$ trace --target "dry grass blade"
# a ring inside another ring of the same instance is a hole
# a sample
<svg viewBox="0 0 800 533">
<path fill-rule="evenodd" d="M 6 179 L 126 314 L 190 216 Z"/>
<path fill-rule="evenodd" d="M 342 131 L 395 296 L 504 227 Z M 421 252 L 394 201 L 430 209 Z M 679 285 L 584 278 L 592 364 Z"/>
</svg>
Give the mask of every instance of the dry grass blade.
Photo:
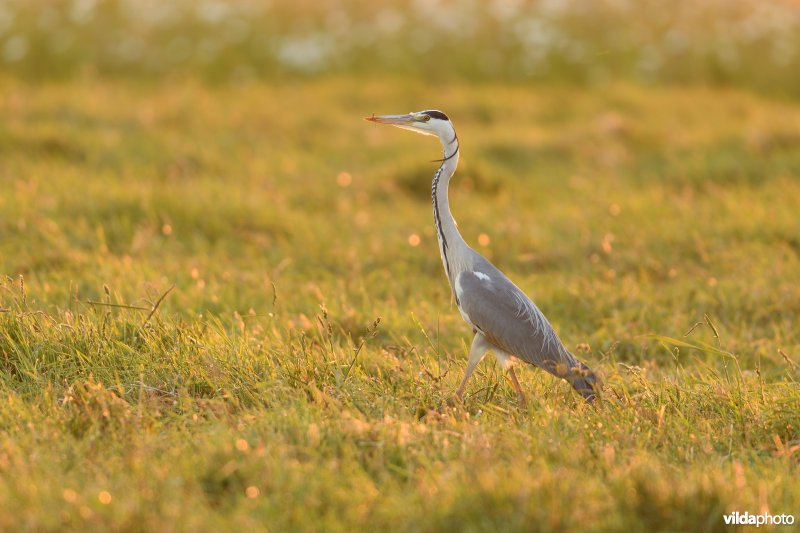
<svg viewBox="0 0 800 533">
<path fill-rule="evenodd" d="M 153 306 L 143 323 L 142 326 L 146 325 L 154 314 L 155 314 L 159 307 L 166 297 L 175 287 L 174 283 L 160 296 Z"/>
</svg>

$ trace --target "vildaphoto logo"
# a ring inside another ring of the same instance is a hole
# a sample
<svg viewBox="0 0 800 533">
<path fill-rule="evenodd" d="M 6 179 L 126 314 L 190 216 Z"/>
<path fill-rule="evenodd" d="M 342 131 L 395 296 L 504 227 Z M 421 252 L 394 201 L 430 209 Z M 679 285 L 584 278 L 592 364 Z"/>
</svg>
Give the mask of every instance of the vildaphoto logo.
<svg viewBox="0 0 800 533">
<path fill-rule="evenodd" d="M 733 512 L 729 514 L 723 515 L 724 521 L 726 525 L 754 525 L 759 528 L 762 525 L 793 525 L 795 521 L 794 515 L 780 514 L 773 515 L 768 513 L 757 514 Z"/>
</svg>

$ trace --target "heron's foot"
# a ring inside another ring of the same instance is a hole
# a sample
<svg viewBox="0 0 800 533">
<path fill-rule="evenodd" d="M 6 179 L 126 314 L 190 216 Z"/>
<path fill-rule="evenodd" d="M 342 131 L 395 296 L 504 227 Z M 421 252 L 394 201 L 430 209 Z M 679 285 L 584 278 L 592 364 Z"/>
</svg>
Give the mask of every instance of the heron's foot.
<svg viewBox="0 0 800 533">
<path fill-rule="evenodd" d="M 458 393 L 446 399 L 445 403 L 448 407 L 452 408 L 458 406 L 463 406 L 463 394 Z"/>
<path fill-rule="evenodd" d="M 527 402 L 524 395 L 519 394 L 518 397 L 518 404 L 519 408 L 523 411 L 527 411 L 528 409 Z"/>
</svg>

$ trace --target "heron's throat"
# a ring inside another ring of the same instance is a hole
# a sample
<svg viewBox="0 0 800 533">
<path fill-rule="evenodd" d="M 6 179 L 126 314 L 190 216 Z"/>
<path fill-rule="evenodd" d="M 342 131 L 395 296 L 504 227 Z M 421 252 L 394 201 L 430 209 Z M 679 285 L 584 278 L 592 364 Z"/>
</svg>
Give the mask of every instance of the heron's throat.
<svg viewBox="0 0 800 533">
<path fill-rule="evenodd" d="M 462 267 L 465 254 L 466 244 L 458 231 L 449 206 L 448 189 L 450 180 L 456 169 L 459 157 L 459 146 L 457 136 L 453 130 L 452 137 L 445 135 L 440 138 L 444 147 L 444 155 L 441 166 L 433 177 L 432 186 L 432 199 L 434 219 L 443 264 L 451 286 L 454 290 L 455 284 L 454 280 Z"/>
</svg>

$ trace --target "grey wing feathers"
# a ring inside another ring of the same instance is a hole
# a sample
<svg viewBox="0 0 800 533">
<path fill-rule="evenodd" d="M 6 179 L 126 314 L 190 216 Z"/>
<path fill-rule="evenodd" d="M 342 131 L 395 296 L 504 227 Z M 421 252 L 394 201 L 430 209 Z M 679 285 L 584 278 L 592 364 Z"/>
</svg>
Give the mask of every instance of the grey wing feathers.
<svg viewBox="0 0 800 533">
<path fill-rule="evenodd" d="M 517 357 L 542 368 L 560 377 L 564 377 L 579 363 L 565 348 L 547 320 L 541 312 L 526 295 L 498 270 L 487 262 L 479 271 L 473 272 L 469 271 L 461 272 L 458 276 L 459 298 L 461 308 L 475 327 L 479 329 L 490 342 L 499 348 Z"/>
</svg>

